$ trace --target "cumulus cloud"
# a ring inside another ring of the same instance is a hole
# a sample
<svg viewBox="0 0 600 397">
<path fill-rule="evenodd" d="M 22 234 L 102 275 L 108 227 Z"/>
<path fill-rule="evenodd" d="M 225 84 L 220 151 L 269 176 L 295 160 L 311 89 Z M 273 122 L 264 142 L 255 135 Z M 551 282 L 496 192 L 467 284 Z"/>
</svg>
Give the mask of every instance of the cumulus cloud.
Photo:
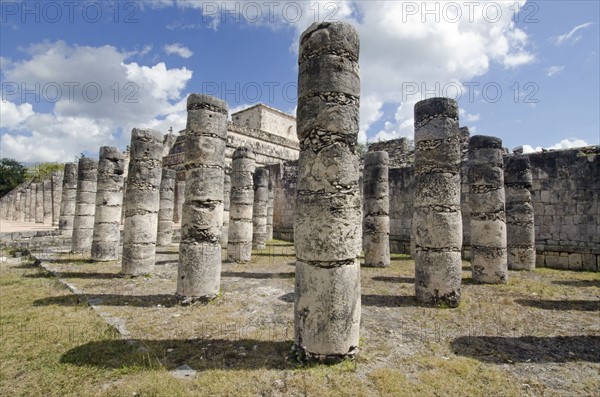
<svg viewBox="0 0 600 397">
<path fill-rule="evenodd" d="M 191 57 L 194 53 L 188 48 L 179 43 L 172 43 L 174 44 L 170 44 L 163 46 L 163 49 L 167 54 L 172 55 L 174 54 L 186 59 Z"/>
<path fill-rule="evenodd" d="M 565 66 L 551 66 L 546 70 L 546 74 L 548 77 L 552 77 L 552 76 L 561 72 L 565 69 Z"/>
<path fill-rule="evenodd" d="M 9 68 L 3 70 L 3 85 L 13 83 L 11 94 L 3 91 L 2 116 L 2 154 L 24 161 L 60 161 L 86 151 L 96 153 L 100 145 L 110 145 L 124 147 L 129 141 L 132 127 L 156 128 L 165 133 L 171 125 L 176 132 L 185 127 L 185 99 L 181 95 L 193 73 L 186 68 L 167 68 L 163 62 L 152 65 L 143 65 L 129 61 L 130 53 L 120 51 L 112 46 L 69 46 L 64 41 L 38 43 L 26 49 L 27 59 L 12 62 Z M 24 95 L 24 89 L 33 90 L 34 94 Z"/>
<path fill-rule="evenodd" d="M 587 22 L 582 24 L 578 25 L 573 28 L 567 33 L 554 37 L 554 42 L 558 45 L 560 45 L 568 43 L 572 45 L 581 39 L 582 35 L 577 33 L 581 30 L 589 27 L 593 24 L 591 22 Z"/>
<path fill-rule="evenodd" d="M 567 149 L 588 146 L 589 144 L 584 140 L 576 138 L 568 138 L 560 141 L 560 142 L 550 146 L 543 149 L 555 150 Z M 523 145 L 523 152 L 526 153 L 539 152 L 543 150 L 541 146 L 534 147 L 530 145 Z"/>
</svg>

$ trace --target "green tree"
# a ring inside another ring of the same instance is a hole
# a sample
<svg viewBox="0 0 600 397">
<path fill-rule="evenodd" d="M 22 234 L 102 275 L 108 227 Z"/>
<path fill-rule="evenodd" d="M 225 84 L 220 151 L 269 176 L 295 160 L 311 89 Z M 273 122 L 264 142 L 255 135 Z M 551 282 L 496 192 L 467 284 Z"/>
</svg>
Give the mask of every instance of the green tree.
<svg viewBox="0 0 600 397">
<path fill-rule="evenodd" d="M 0 158 L 0 196 L 4 195 L 12 190 L 24 181 L 25 179 L 26 168 L 20 163 L 13 159 L 7 158 Z"/>
<path fill-rule="evenodd" d="M 62 171 L 64 168 L 64 164 L 59 163 L 42 162 L 44 163 L 39 163 L 33 166 L 27 167 L 26 174 L 26 179 L 31 179 L 37 182 L 40 182 L 51 177 L 52 173 L 56 171 Z"/>
</svg>

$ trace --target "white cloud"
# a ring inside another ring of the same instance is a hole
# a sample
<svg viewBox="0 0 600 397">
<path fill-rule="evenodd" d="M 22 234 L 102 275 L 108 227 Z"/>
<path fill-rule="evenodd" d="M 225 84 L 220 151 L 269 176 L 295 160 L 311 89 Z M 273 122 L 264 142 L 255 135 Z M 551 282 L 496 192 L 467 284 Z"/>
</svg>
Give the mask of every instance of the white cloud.
<svg viewBox="0 0 600 397">
<path fill-rule="evenodd" d="M 172 55 L 174 54 L 186 59 L 191 57 L 194 53 L 188 48 L 179 43 L 172 43 L 174 44 L 170 44 L 163 46 L 163 49 L 167 54 Z"/>
<path fill-rule="evenodd" d="M 585 141 L 581 139 L 575 138 L 568 138 L 560 141 L 560 142 L 550 146 L 544 149 L 554 150 L 558 150 L 574 148 L 588 146 L 589 144 Z M 523 145 L 523 152 L 526 153 L 539 152 L 543 150 L 542 146 L 533 147 L 530 145 Z"/>
<path fill-rule="evenodd" d="M 480 114 L 470 114 L 466 112 L 464 108 L 459 108 L 459 116 L 462 122 L 475 122 L 480 120 Z"/>
<path fill-rule="evenodd" d="M 8 102 L 2 103 L 2 150 L 4 154 L 22 161 L 64 161 L 84 151 L 96 153 L 100 146 L 109 145 L 124 148 L 129 142 L 131 128 L 136 127 L 156 128 L 165 134 L 171 125 L 176 132 L 185 127 L 185 100 L 183 92 L 193 73 L 186 68 L 167 68 L 165 64 L 143 65 L 127 60 L 132 53 L 120 51 L 111 46 L 70 46 L 61 41 L 40 43 L 30 47 L 25 51 L 30 56 L 24 60 L 12 62 L 9 68 L 4 69 L 4 82 L 15 82 L 20 87 L 32 88 L 38 86 L 37 95 L 5 95 Z"/>
<path fill-rule="evenodd" d="M 593 24 L 591 22 L 587 22 L 576 26 L 567 33 L 554 37 L 554 40 L 557 45 L 561 45 L 566 43 L 570 43 L 572 45 L 581 39 L 582 35 L 576 33 L 582 29 L 587 28 Z"/>
<path fill-rule="evenodd" d="M 23 124 L 28 118 L 34 114 L 31 104 L 25 103 L 18 105 L 8 101 L 0 101 L 0 128 L 4 128 L 11 129 L 16 128 Z"/>
<path fill-rule="evenodd" d="M 548 77 L 552 77 L 552 76 L 561 72 L 565 69 L 565 66 L 551 66 L 546 70 L 546 74 Z"/>
</svg>

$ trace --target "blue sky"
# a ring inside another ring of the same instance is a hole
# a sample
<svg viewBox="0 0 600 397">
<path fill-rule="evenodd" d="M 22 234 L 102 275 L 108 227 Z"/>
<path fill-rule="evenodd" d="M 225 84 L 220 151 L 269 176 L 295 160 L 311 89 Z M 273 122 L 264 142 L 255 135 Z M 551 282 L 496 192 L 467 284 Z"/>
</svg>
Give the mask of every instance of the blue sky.
<svg viewBox="0 0 600 397">
<path fill-rule="evenodd" d="M 298 36 L 315 20 L 346 20 L 356 25 L 361 37 L 361 140 L 373 141 L 413 135 L 412 110 L 415 102 L 426 97 L 444 95 L 459 98 L 462 125 L 470 126 L 472 134 L 498 135 L 509 148 L 527 144 L 527 150 L 600 144 L 599 99 L 600 10 L 598 1 L 475 1 L 471 2 L 401 1 L 193 1 L 172 0 L 103 2 L 73 1 L 1 1 L 0 48 L 2 99 L 0 106 L 1 156 L 26 161 L 71 161 L 81 152 L 95 157 L 100 146 L 108 145 L 126 148 L 132 127 L 181 130 L 185 125 L 185 99 L 192 92 L 210 93 L 228 101 L 231 112 L 260 102 L 293 114 L 296 106 L 297 58 Z"/>
</svg>

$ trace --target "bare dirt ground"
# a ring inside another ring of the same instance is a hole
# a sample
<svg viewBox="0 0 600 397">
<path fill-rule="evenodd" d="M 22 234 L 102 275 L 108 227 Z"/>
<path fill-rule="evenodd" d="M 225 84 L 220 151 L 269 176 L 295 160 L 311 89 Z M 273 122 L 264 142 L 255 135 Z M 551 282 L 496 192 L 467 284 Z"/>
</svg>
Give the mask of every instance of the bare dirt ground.
<svg viewBox="0 0 600 397">
<path fill-rule="evenodd" d="M 420 307 L 414 300 L 414 262 L 407 256 L 393 255 L 392 265 L 386 269 L 362 268 L 362 311 L 360 356 L 356 362 L 340 364 L 333 369 L 302 369 L 289 354 L 293 339 L 294 258 L 293 243 L 273 242 L 264 251 L 256 251 L 250 264 L 223 263 L 221 297 L 205 305 L 181 306 L 175 299 L 178 247 L 158 248 L 156 272 L 145 277 L 127 278 L 119 276 L 120 262 L 91 263 L 70 254 L 47 251 L 34 254 L 42 260 L 42 265 L 66 283 L 76 294 L 49 296 L 33 301 L 33 305 L 67 307 L 88 303 L 107 321 L 120 331 L 122 338 L 91 341 L 68 350 L 62 355 L 61 362 L 79 366 L 116 369 L 131 365 L 139 356 L 122 353 L 134 348 L 146 358 L 135 365 L 172 371 L 185 364 L 192 369 L 191 376 L 201 383 L 213 371 L 234 371 L 240 385 L 239 394 L 258 395 L 468 395 L 594 396 L 600 389 L 600 274 L 542 269 L 531 272 L 510 272 L 508 285 L 476 285 L 470 279 L 469 262 L 464 262 L 462 305 L 456 309 Z M 214 394 L 235 394 L 235 385 L 226 380 Z M 47 273 L 41 269 L 23 277 L 48 277 Z M 313 384 L 306 379 L 316 378 L 321 380 Z"/>
</svg>

